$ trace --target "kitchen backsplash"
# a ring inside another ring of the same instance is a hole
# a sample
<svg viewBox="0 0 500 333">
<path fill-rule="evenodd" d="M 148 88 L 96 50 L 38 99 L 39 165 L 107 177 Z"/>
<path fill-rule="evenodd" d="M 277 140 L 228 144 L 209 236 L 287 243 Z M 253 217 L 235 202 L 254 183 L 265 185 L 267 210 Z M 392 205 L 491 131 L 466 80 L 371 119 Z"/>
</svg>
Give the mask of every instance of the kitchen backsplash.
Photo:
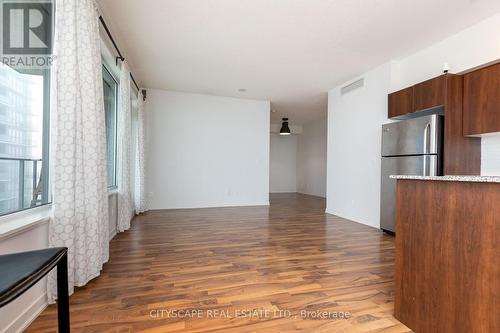
<svg viewBox="0 0 500 333">
<path fill-rule="evenodd" d="M 481 140 L 482 151 L 481 166 L 481 175 L 488 176 L 500 176 L 500 133 L 483 137 Z"/>
</svg>

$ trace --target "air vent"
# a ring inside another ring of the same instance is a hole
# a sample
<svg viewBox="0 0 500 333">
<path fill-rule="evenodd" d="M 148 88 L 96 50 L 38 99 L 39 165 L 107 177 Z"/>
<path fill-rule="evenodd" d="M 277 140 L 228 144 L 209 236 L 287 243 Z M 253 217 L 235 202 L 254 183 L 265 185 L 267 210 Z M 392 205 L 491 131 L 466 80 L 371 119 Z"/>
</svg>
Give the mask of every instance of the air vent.
<svg viewBox="0 0 500 333">
<path fill-rule="evenodd" d="M 355 90 L 364 86 L 364 78 L 362 78 L 358 80 L 345 86 L 341 88 L 341 95 L 343 95 Z"/>
</svg>

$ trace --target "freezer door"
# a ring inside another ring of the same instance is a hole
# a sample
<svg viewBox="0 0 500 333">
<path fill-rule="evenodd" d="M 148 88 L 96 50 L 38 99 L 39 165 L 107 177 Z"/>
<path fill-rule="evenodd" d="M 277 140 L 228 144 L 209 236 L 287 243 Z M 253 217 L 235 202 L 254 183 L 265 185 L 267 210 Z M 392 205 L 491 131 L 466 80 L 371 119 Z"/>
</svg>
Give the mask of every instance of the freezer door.
<svg viewBox="0 0 500 333">
<path fill-rule="evenodd" d="M 427 154 L 440 154 L 442 144 L 443 130 L 443 116 L 437 115 L 432 115 L 383 125 L 382 130 L 382 156 L 418 155 Z"/>
<path fill-rule="evenodd" d="M 437 155 L 425 155 L 423 156 L 389 157 L 382 157 L 382 164 L 381 197 L 381 214 L 380 219 L 381 229 L 395 232 L 395 218 L 396 196 L 396 180 L 388 178 L 391 175 L 429 175 L 434 176 L 439 174 L 439 161 Z"/>
</svg>

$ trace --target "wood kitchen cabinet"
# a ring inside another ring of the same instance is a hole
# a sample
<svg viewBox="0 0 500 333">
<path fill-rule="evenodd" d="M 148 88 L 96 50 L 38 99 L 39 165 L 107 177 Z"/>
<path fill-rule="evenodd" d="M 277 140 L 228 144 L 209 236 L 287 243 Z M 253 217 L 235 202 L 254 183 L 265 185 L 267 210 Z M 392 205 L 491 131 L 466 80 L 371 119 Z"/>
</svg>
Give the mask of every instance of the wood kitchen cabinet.
<svg viewBox="0 0 500 333">
<path fill-rule="evenodd" d="M 463 108 L 464 86 L 464 80 L 463 76 L 448 73 L 420 83 L 408 88 L 389 94 L 388 99 L 388 118 L 402 119 L 417 116 L 420 111 L 437 108 L 441 108 L 445 115 L 444 148 L 443 168 L 446 175 L 480 175 L 481 145 L 479 138 L 464 137 L 464 125 L 466 121 Z M 498 99 L 495 105 L 490 105 L 489 109 L 497 108 L 497 119 L 500 126 L 500 115 L 498 111 Z M 498 90 L 498 73 L 497 75 L 497 88 Z"/>
<path fill-rule="evenodd" d="M 477 138 L 465 137 L 463 130 L 463 76 L 452 74 L 445 74 L 445 92 L 444 105 L 445 119 L 444 142 L 444 175 L 479 175 L 481 166 L 481 139 Z"/>
<path fill-rule="evenodd" d="M 449 75 L 442 75 L 435 78 L 417 84 L 413 87 L 414 91 L 413 107 L 415 111 L 418 111 L 437 107 L 444 106 L 445 102 L 446 88 L 446 81 Z"/>
<path fill-rule="evenodd" d="M 479 70 L 474 71 L 464 75 L 463 122 L 464 135 L 476 135 L 495 132 L 500 132 L 500 64 L 496 64 Z"/>
<path fill-rule="evenodd" d="M 414 112 L 413 105 L 413 87 L 408 87 L 410 88 L 403 89 L 399 91 L 389 94 L 388 101 L 388 117 L 392 118 L 409 114 Z"/>
<path fill-rule="evenodd" d="M 389 94 L 388 99 L 388 117 L 391 118 L 401 119 L 408 118 L 412 113 L 433 108 L 442 107 L 445 105 L 446 95 L 446 82 L 450 74 L 446 74 L 420 83 L 410 87 Z"/>
<path fill-rule="evenodd" d="M 498 220 L 500 213 L 500 183 L 482 183 L 462 181 L 398 180 L 397 184 L 395 286 L 395 317 L 415 332 L 464 333 L 500 333 L 500 324 L 498 296 L 500 292 L 500 224 Z"/>
</svg>

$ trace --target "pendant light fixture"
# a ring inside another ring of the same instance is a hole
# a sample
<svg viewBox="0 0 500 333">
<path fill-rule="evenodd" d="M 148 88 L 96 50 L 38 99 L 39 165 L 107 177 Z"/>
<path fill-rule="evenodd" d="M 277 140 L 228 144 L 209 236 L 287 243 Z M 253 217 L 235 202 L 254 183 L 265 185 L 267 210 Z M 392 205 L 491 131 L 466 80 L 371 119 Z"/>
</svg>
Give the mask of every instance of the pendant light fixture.
<svg viewBox="0 0 500 333">
<path fill-rule="evenodd" d="M 280 135 L 284 135 L 283 136 L 287 135 L 291 135 L 291 133 L 290 129 L 288 125 L 288 118 L 282 118 L 283 121 L 282 126 L 280 130 Z"/>
</svg>

